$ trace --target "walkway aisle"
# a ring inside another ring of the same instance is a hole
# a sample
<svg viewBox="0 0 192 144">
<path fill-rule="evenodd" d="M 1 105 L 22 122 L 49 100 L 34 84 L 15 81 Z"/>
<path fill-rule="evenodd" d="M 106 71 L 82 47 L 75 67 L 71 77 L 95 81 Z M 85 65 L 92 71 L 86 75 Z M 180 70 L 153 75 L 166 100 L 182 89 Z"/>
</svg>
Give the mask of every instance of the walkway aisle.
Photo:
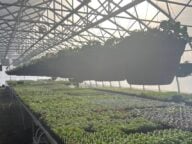
<svg viewBox="0 0 192 144">
<path fill-rule="evenodd" d="M 0 144 L 31 144 L 32 142 L 31 134 L 31 130 L 30 128 L 26 129 L 24 128 L 24 124 L 26 125 L 27 118 L 23 119 L 26 121 L 23 121 L 22 116 L 21 109 L 19 106 L 6 89 L 2 88 L 0 88 Z"/>
</svg>

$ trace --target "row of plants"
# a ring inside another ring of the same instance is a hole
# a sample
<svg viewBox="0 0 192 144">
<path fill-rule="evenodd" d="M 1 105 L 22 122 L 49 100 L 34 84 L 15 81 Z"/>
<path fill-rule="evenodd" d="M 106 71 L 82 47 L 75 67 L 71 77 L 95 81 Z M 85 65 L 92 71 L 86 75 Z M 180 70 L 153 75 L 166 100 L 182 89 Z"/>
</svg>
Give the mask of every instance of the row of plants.
<svg viewBox="0 0 192 144">
<path fill-rule="evenodd" d="M 192 133 L 185 130 L 171 129 L 175 127 L 162 119 L 151 119 L 152 115 L 156 116 L 155 110 L 161 109 L 157 115 L 172 115 L 176 120 L 180 120 L 180 116 L 174 113 L 166 112 L 165 109 L 173 108 L 177 108 L 180 104 L 165 102 L 161 102 L 142 98 L 113 94 L 109 94 L 85 88 L 70 88 L 65 84 L 61 82 L 44 81 L 43 84 L 39 84 L 43 82 L 27 82 L 24 84 L 14 84 L 14 89 L 22 100 L 41 121 L 58 136 L 62 139 L 64 143 L 71 144 L 120 144 L 145 144 L 178 144 L 185 143 L 190 144 Z M 191 113 L 186 113 L 187 117 L 191 116 Z"/>
<path fill-rule="evenodd" d="M 73 141 L 69 141 L 65 140 L 66 142 L 70 142 L 80 144 L 103 144 L 146 144 L 191 144 L 192 139 L 191 138 L 191 133 L 189 132 L 180 131 L 172 129 L 170 130 L 160 130 L 152 132 L 145 134 L 144 133 L 138 134 L 122 135 L 118 133 L 112 132 L 109 130 L 97 134 L 96 132 L 94 135 L 85 135 L 83 138 L 79 138 L 79 140 L 75 135 L 75 138 L 72 136 Z M 105 135 L 106 137 L 103 136 Z"/>
<path fill-rule="evenodd" d="M 139 116 L 142 116 L 146 118 L 147 119 L 165 124 L 171 127 L 172 127 L 185 130 L 192 130 L 192 114 L 191 107 L 178 105 L 179 106 L 172 106 L 157 108 L 148 108 L 133 110 L 132 112 Z"/>
<path fill-rule="evenodd" d="M 185 93 L 177 94 L 179 93 L 172 91 L 174 92 L 165 92 L 163 91 L 161 92 L 149 90 L 143 90 L 131 88 L 124 88 L 110 87 L 106 87 L 104 88 L 98 88 L 95 90 L 99 90 L 109 92 L 122 94 L 126 95 L 130 95 L 139 97 L 151 99 L 155 100 L 171 102 L 176 102 L 180 103 L 183 102 L 187 104 L 188 105 L 192 105 L 191 100 L 192 102 L 192 95 L 190 94 Z"/>
<path fill-rule="evenodd" d="M 152 29 L 145 31 L 137 31 L 133 32 L 128 36 L 124 38 L 116 38 L 108 39 L 103 45 L 98 41 L 90 41 L 78 48 L 74 48 L 62 50 L 58 54 L 54 55 L 49 54 L 42 58 L 43 59 L 36 60 L 29 64 L 7 71 L 7 74 L 14 75 L 39 75 L 54 76 L 59 76 L 67 78 L 73 78 L 79 82 L 86 80 L 107 81 L 114 81 L 127 80 L 131 84 L 146 84 L 150 85 L 157 84 L 170 84 L 175 76 L 179 66 L 180 60 L 185 48 L 187 41 L 186 37 L 175 29 L 166 30 L 162 28 L 158 29 Z"/>
<path fill-rule="evenodd" d="M 145 98 L 163 101 L 168 102 L 175 102 L 179 103 L 177 105 L 176 103 L 172 105 L 169 103 L 167 103 L 163 105 L 157 105 L 154 107 L 146 107 L 144 108 L 134 107 L 138 109 L 132 111 L 137 115 L 143 116 L 148 119 L 155 121 L 160 122 L 167 124 L 176 128 L 191 130 L 192 129 L 191 125 L 192 125 L 191 121 L 192 121 L 191 101 L 191 97 L 192 98 L 190 94 L 181 94 L 184 96 L 178 96 L 176 92 L 163 92 L 147 91 L 143 91 L 135 89 L 123 88 L 104 88 L 98 90 L 109 92 L 114 92 L 120 94 L 130 95 Z"/>
</svg>

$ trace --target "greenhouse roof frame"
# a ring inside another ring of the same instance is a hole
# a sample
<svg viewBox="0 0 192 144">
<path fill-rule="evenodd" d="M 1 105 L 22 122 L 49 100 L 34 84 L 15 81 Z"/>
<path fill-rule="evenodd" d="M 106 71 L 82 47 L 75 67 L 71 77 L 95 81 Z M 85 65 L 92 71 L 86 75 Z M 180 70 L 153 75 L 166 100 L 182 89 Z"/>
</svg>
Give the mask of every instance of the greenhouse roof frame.
<svg viewBox="0 0 192 144">
<path fill-rule="evenodd" d="M 192 14 L 192 0 L 185 0 L 181 2 L 177 0 L 102 0 L 26 0 L 0 0 L 0 46 L 1 48 L 0 53 L 1 59 L 11 58 L 12 59 L 16 59 L 10 64 L 19 65 L 28 62 L 33 59 L 38 58 L 48 53 L 55 53 L 65 48 L 77 48 L 91 40 L 97 40 L 103 43 L 109 38 L 114 37 L 124 37 L 130 35 L 128 34 L 136 29 L 141 29 L 145 30 L 153 27 L 157 27 L 161 21 L 170 19 L 181 22 L 181 24 L 188 27 L 189 36 L 192 37 L 192 24 L 185 16 L 191 12 Z M 191 38 L 188 45 L 191 46 Z M 192 51 L 189 49 L 185 51 Z"/>
</svg>

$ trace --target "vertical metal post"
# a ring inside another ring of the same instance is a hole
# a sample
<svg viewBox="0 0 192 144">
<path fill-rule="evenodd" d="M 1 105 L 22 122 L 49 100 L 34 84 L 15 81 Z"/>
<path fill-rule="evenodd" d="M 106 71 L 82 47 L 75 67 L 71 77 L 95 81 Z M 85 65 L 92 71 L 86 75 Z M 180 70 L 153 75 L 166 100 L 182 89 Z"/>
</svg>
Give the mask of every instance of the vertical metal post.
<svg viewBox="0 0 192 144">
<path fill-rule="evenodd" d="M 109 84 L 110 82 L 110 87 L 112 87 L 112 84 L 110 80 Z"/>
<path fill-rule="evenodd" d="M 159 84 L 158 87 L 158 92 L 161 92 L 161 88 Z"/>
<path fill-rule="evenodd" d="M 143 91 L 145 91 L 145 85 L 143 85 Z"/>
<path fill-rule="evenodd" d="M 102 83 L 102 87 L 105 87 L 104 84 L 103 80 Z"/>
<path fill-rule="evenodd" d="M 83 83 L 84 87 L 87 87 L 87 83 L 84 81 Z"/>
<path fill-rule="evenodd" d="M 119 88 L 121 88 L 121 81 L 118 81 L 119 85 Z"/>
<path fill-rule="evenodd" d="M 176 77 L 176 80 L 178 92 L 179 95 L 181 93 L 180 89 L 180 85 L 178 77 Z"/>
</svg>

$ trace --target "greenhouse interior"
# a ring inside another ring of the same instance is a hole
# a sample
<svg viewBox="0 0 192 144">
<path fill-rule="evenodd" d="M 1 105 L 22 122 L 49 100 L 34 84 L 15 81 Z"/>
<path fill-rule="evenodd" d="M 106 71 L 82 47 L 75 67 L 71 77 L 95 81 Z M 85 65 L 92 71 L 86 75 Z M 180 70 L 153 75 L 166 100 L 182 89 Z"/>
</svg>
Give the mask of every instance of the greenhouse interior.
<svg viewBox="0 0 192 144">
<path fill-rule="evenodd" d="M 192 0 L 75 0 L 0 0 L 0 144 L 192 144 Z"/>
</svg>

